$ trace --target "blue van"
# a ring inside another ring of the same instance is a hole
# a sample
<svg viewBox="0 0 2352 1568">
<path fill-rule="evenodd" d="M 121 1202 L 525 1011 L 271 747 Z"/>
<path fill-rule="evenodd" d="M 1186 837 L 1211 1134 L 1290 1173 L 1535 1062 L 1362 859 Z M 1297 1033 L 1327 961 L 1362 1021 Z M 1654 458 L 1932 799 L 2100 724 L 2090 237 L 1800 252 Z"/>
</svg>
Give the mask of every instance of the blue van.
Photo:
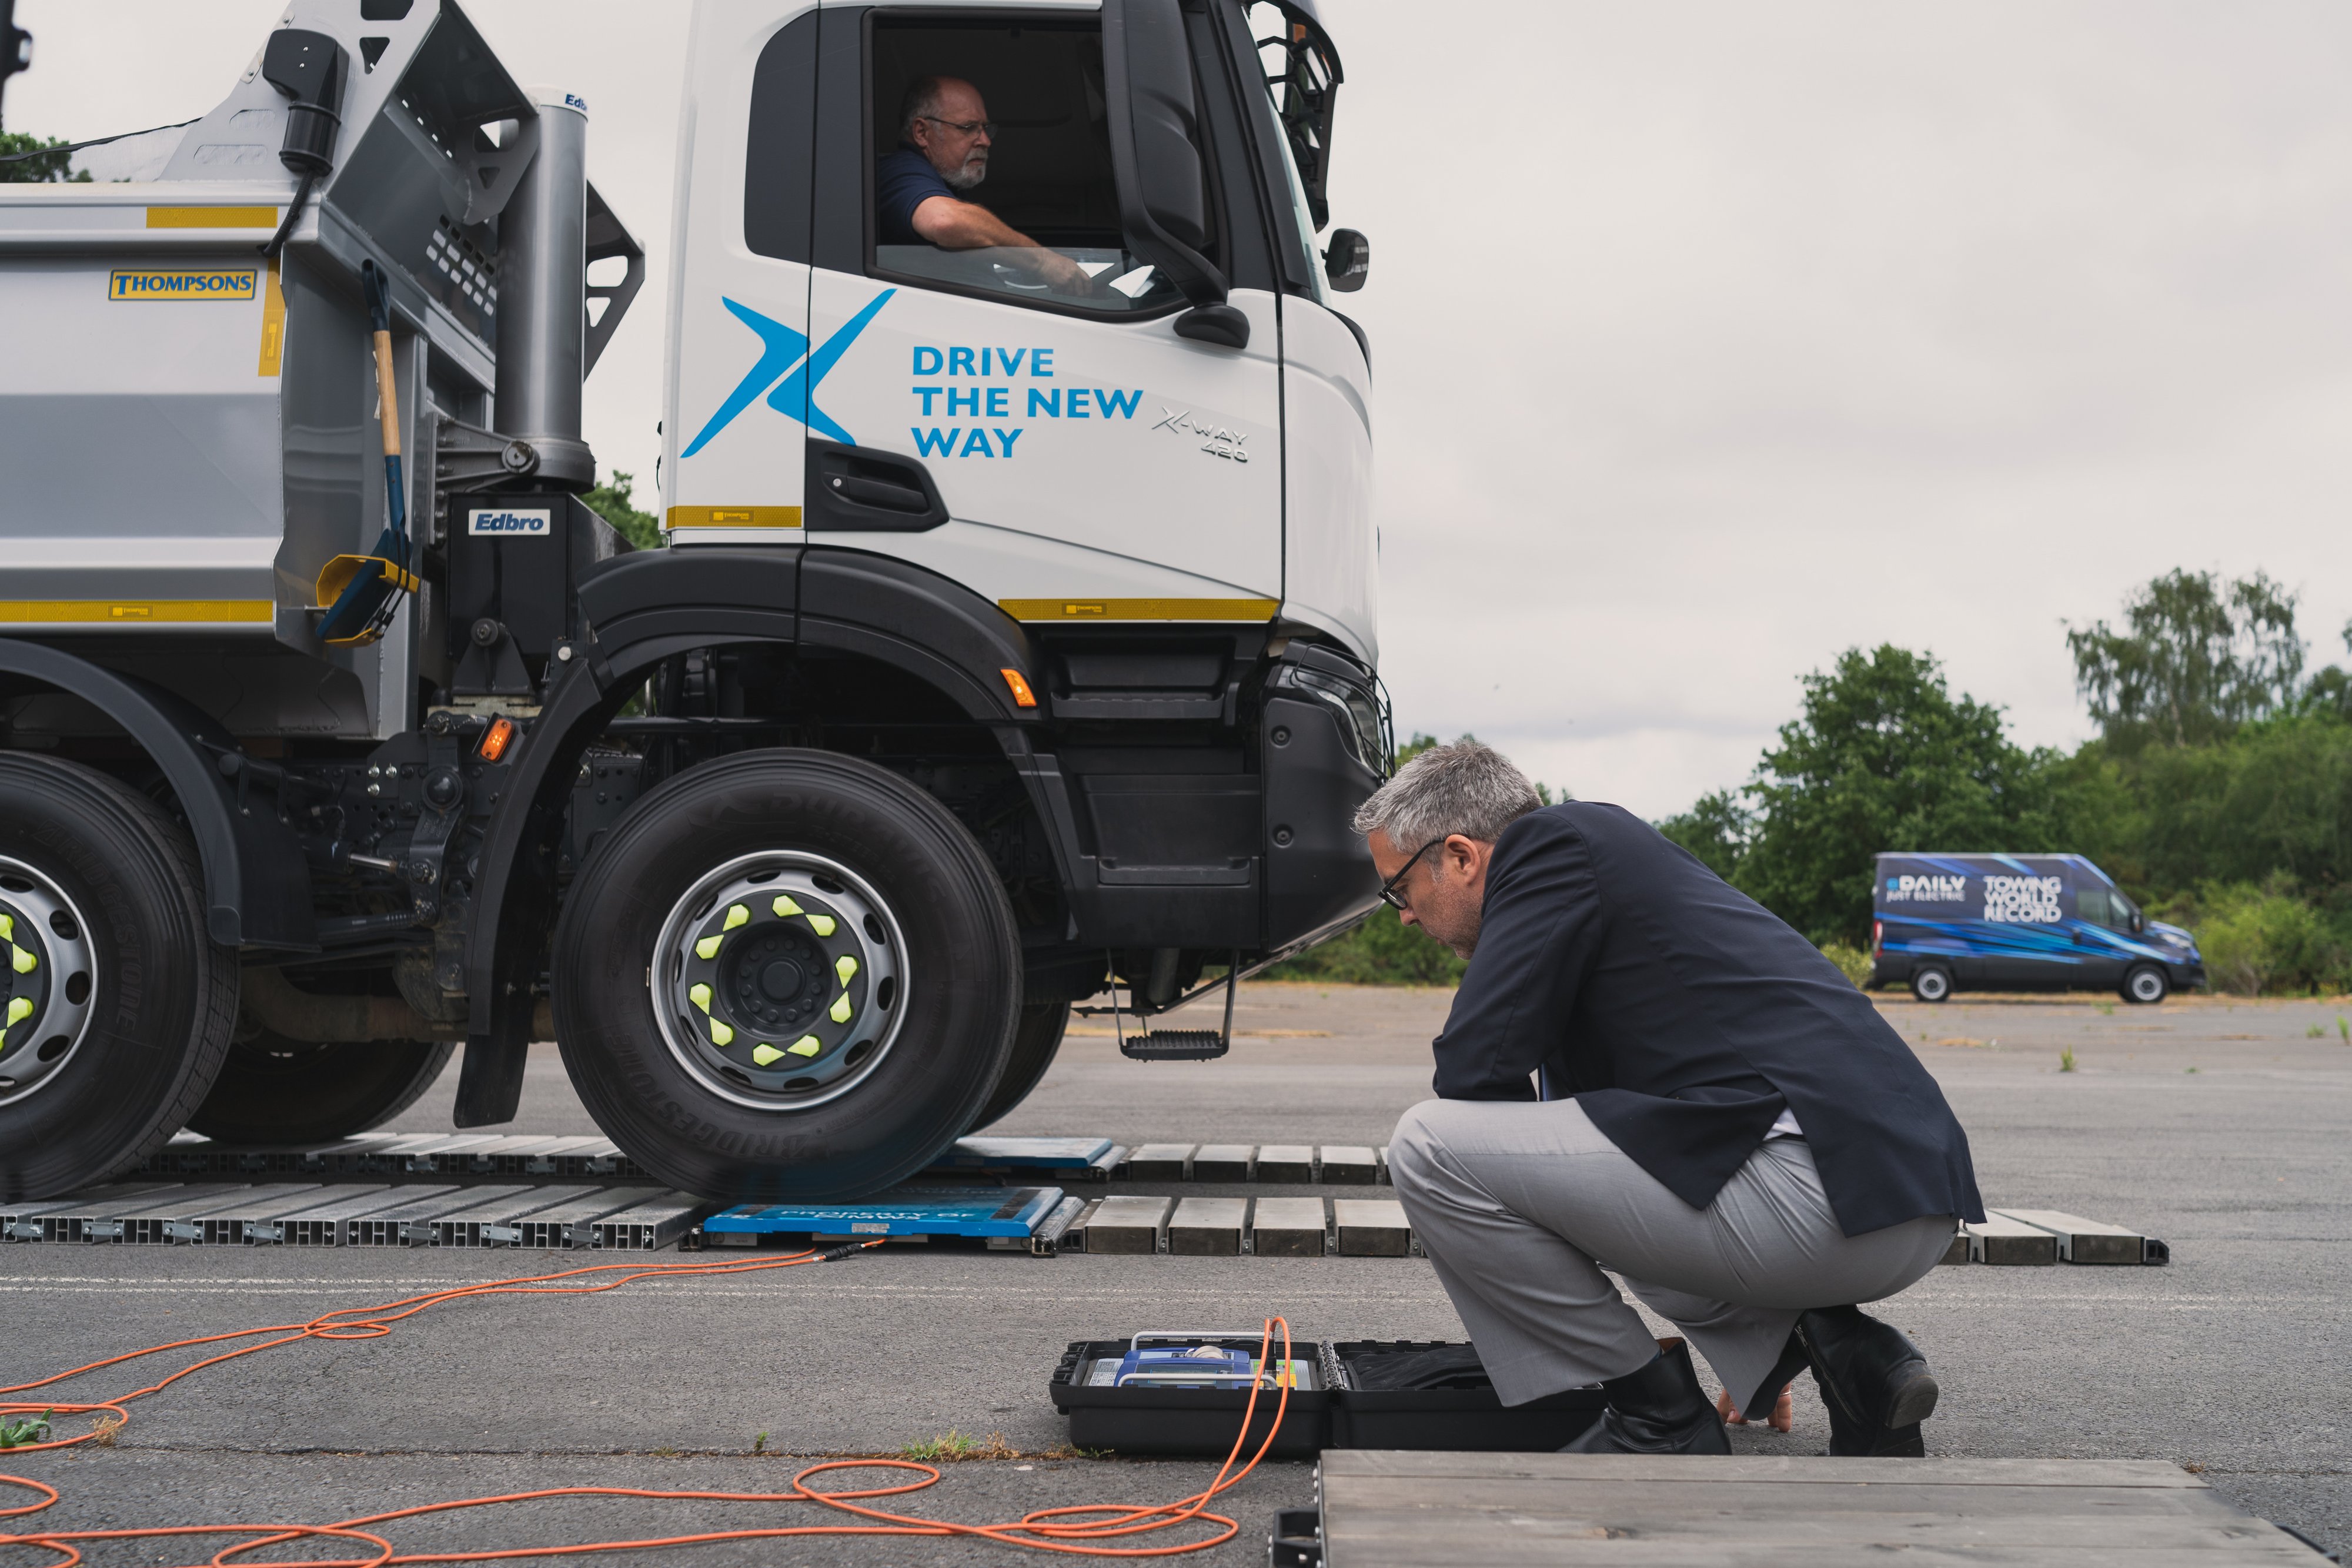
<svg viewBox="0 0 2352 1568">
<path fill-rule="evenodd" d="M 2117 989 L 2127 1002 L 2160 1003 L 2172 988 L 2200 987 L 2205 977 L 2200 954 L 2189 931 L 2147 918 L 2105 873 L 2082 855 L 1879 853 L 1874 895 L 1873 986 L 1906 983 L 1921 1001 L 1941 1002 L 1955 989 Z"/>
</svg>

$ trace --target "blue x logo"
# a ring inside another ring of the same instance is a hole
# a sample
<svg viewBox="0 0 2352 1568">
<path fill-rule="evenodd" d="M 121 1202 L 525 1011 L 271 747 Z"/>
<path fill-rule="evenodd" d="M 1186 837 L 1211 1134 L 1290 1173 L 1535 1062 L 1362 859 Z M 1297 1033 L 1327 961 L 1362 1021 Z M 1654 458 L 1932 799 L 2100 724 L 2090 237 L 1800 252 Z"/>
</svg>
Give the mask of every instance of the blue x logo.
<svg viewBox="0 0 2352 1568">
<path fill-rule="evenodd" d="M 768 388 L 767 404 L 809 429 L 845 444 L 856 444 L 853 435 L 813 402 L 813 392 L 896 290 L 886 289 L 803 360 L 811 340 L 803 332 L 723 297 L 723 306 L 759 336 L 762 347 L 758 361 L 682 454 L 681 458 L 693 456 Z"/>
</svg>

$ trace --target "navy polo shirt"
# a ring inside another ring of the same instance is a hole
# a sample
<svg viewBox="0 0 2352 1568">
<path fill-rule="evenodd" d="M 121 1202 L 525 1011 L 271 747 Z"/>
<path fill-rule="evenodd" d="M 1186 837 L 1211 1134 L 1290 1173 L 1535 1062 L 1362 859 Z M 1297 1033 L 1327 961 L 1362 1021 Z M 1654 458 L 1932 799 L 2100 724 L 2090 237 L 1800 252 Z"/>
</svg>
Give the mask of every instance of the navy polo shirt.
<svg viewBox="0 0 2352 1568">
<path fill-rule="evenodd" d="M 919 245 L 927 243 L 913 226 L 913 214 L 923 202 L 936 195 L 960 200 L 920 150 L 903 144 L 878 161 L 876 189 L 876 238 L 878 245 Z"/>
</svg>

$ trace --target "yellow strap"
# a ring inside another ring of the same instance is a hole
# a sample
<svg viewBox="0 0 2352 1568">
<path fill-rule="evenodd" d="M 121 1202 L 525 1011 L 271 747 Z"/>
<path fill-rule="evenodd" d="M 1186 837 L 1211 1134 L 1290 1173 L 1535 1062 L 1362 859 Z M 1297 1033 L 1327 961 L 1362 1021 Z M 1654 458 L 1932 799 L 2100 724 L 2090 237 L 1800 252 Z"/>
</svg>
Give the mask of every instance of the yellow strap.
<svg viewBox="0 0 2352 1568">
<path fill-rule="evenodd" d="M 262 329 L 257 374 L 263 377 L 275 377 L 281 373 L 285 333 L 286 308 L 278 259 L 274 257 L 268 263 L 263 284 Z"/>
</svg>

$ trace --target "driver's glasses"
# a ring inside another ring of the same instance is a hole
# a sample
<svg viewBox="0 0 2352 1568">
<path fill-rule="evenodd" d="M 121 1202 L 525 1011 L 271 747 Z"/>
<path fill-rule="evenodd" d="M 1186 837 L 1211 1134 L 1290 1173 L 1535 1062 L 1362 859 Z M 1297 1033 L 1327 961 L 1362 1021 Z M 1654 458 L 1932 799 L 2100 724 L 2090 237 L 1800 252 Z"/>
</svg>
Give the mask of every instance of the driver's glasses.
<svg viewBox="0 0 2352 1568">
<path fill-rule="evenodd" d="M 1379 897 L 1401 913 L 1408 909 L 1409 902 L 1405 894 L 1400 891 L 1400 886 L 1413 867 L 1428 851 L 1444 842 L 1445 839 L 1442 837 L 1426 843 L 1414 852 L 1395 875 L 1387 881 L 1379 891 Z"/>
<path fill-rule="evenodd" d="M 927 115 L 920 117 L 933 123 L 956 131 L 967 137 L 979 134 L 992 140 L 998 130 L 996 122 L 986 120 L 957 121 L 945 120 L 936 116 Z"/>
</svg>

